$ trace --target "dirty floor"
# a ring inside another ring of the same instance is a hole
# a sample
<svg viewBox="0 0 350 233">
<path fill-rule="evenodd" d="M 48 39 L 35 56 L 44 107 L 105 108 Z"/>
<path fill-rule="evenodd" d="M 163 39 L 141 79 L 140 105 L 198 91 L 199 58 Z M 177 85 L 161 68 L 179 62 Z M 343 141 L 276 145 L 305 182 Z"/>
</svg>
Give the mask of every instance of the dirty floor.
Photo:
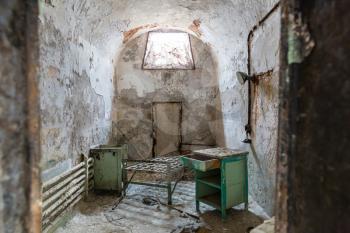
<svg viewBox="0 0 350 233">
<path fill-rule="evenodd" d="M 72 218 L 63 226 L 56 231 L 58 233 L 158 233 L 182 233 L 187 232 L 214 233 L 246 233 L 248 228 L 259 225 L 263 220 L 264 214 L 254 202 L 250 201 L 250 205 L 249 211 L 244 211 L 242 207 L 235 208 L 230 210 L 226 221 L 222 221 L 219 212 L 206 205 L 201 203 L 201 214 L 198 214 L 195 210 L 194 192 L 195 188 L 194 182 L 190 181 L 182 181 L 178 185 L 174 193 L 172 206 L 187 213 L 183 213 L 160 203 L 166 203 L 167 197 L 165 190 L 151 187 L 135 185 L 130 185 L 126 196 L 114 210 L 113 207 L 118 200 L 118 197 L 111 195 L 101 195 L 91 194 L 87 201 L 82 201 L 75 209 Z M 194 217 L 199 215 L 199 220 Z"/>
</svg>

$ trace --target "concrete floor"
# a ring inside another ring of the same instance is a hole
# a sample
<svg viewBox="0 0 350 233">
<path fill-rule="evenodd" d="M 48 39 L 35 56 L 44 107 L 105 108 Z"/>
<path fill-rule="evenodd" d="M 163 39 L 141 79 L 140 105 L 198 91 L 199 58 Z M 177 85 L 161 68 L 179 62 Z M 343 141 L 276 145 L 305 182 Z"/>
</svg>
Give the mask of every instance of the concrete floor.
<svg viewBox="0 0 350 233">
<path fill-rule="evenodd" d="M 126 196 L 114 211 L 112 208 L 119 198 L 111 195 L 98 195 L 92 194 L 87 200 L 80 203 L 75 209 L 72 218 L 63 226 L 56 231 L 58 233 L 127 233 L 152 233 L 209 232 L 218 232 L 245 233 L 247 228 L 259 225 L 263 220 L 263 213 L 259 207 L 254 202 L 250 202 L 250 206 L 249 211 L 244 211 L 240 208 L 231 209 L 227 221 L 222 221 L 219 212 L 206 205 L 201 204 L 201 214 L 199 214 L 200 221 L 186 214 L 181 213 L 166 206 L 155 203 L 148 205 L 143 203 L 144 197 L 152 197 L 166 204 L 166 193 L 160 189 L 145 186 L 131 185 Z M 190 181 L 181 181 L 175 191 L 173 198 L 173 206 L 194 215 L 198 216 L 195 210 L 194 191 L 194 183 Z"/>
</svg>

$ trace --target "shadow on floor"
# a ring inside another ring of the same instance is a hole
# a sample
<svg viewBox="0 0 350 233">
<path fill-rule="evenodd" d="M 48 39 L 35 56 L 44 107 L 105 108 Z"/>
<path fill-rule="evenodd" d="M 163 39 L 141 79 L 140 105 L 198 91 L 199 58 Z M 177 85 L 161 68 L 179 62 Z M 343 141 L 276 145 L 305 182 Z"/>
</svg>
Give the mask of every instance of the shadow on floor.
<svg viewBox="0 0 350 233">
<path fill-rule="evenodd" d="M 220 212 L 213 210 L 207 211 L 201 215 L 201 220 L 206 223 L 206 228 L 211 229 L 208 231 L 202 231 L 204 232 L 208 232 L 212 233 L 216 232 L 225 233 L 246 233 L 248 228 L 257 226 L 262 223 L 262 219 L 251 212 L 248 211 L 231 209 L 228 213 L 227 219 L 223 221 L 220 216 Z"/>
</svg>

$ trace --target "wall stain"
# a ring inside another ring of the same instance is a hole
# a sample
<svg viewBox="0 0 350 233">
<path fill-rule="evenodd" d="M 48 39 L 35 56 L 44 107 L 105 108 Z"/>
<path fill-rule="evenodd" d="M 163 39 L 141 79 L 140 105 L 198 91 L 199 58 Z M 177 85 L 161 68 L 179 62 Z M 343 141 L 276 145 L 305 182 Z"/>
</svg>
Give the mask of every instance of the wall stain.
<svg viewBox="0 0 350 233">
<path fill-rule="evenodd" d="M 201 23 L 200 19 L 195 19 L 191 25 L 190 24 L 189 29 L 195 33 L 198 37 L 201 37 L 202 33 L 200 29 Z"/>
<path fill-rule="evenodd" d="M 156 24 L 149 24 L 137 27 L 129 30 L 125 32 L 123 32 L 123 38 L 124 36 L 123 42 L 124 44 L 128 42 L 137 32 L 143 29 L 150 29 L 158 27 L 159 25 L 155 23 Z"/>
<path fill-rule="evenodd" d="M 143 59 L 144 50 L 146 45 L 147 34 L 143 34 L 129 42 L 121 53 L 120 59 L 117 64 L 116 71 L 116 98 L 114 101 L 116 111 L 114 115 L 113 132 L 113 139 L 117 143 L 128 143 L 131 149 L 129 155 L 132 159 L 148 158 L 152 156 L 152 151 L 154 140 L 152 134 L 153 130 L 152 119 L 152 103 L 157 102 L 171 102 L 175 101 L 182 102 L 182 118 L 181 122 L 182 128 L 183 143 L 189 144 L 216 145 L 215 129 L 216 123 L 223 120 L 216 105 L 219 95 L 215 66 L 209 46 L 195 37 L 191 36 L 193 55 L 197 65 L 195 70 L 143 70 L 141 66 Z M 134 56 L 134 60 L 129 58 Z"/>
</svg>

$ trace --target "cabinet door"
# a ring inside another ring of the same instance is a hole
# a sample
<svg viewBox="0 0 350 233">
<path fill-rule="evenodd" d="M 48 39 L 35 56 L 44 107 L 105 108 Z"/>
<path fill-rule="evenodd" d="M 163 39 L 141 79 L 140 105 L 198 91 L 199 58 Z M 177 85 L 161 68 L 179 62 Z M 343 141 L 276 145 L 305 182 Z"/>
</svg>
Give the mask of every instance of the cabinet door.
<svg viewBox="0 0 350 233">
<path fill-rule="evenodd" d="M 226 202 L 226 207 L 229 208 L 244 202 L 244 195 L 245 171 L 244 160 L 238 160 L 240 161 L 228 162 L 223 165 L 225 166 L 223 172 L 224 172 L 225 180 L 225 184 Z"/>
<path fill-rule="evenodd" d="M 104 152 L 97 155 L 96 155 L 94 163 L 94 183 L 95 189 L 102 190 L 119 190 L 120 182 L 121 177 L 118 176 L 121 175 L 121 162 L 118 155 L 118 152 Z"/>
</svg>

